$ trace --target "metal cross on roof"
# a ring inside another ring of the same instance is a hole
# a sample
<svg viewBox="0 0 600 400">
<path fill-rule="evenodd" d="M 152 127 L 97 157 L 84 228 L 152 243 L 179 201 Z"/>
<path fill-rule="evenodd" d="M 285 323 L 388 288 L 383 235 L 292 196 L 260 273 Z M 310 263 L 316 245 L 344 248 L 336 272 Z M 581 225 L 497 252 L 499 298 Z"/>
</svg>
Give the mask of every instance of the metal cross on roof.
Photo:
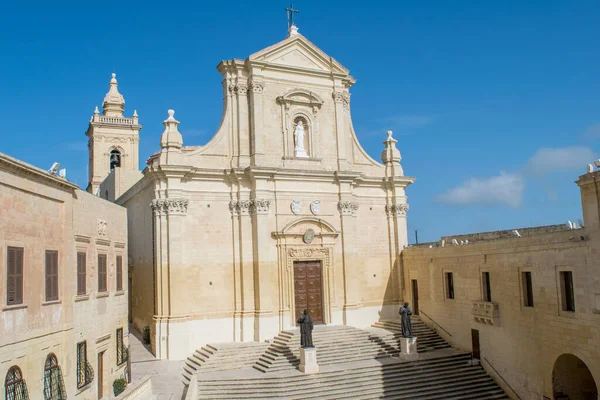
<svg viewBox="0 0 600 400">
<path fill-rule="evenodd" d="M 299 10 L 295 10 L 293 7 L 293 4 L 290 4 L 290 7 L 285 9 L 287 11 L 288 15 L 288 29 L 290 29 L 294 24 L 294 13 L 299 13 Z"/>
</svg>

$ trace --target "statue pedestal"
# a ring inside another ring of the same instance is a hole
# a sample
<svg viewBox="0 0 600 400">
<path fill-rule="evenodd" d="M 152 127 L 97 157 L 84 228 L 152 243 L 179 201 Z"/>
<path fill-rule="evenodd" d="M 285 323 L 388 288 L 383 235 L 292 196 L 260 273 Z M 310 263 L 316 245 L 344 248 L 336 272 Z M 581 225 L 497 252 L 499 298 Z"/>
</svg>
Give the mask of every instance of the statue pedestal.
<svg viewBox="0 0 600 400">
<path fill-rule="evenodd" d="M 417 354 L 417 337 L 411 337 L 407 338 L 405 337 L 401 337 L 400 339 L 401 351 L 400 355 L 404 356 L 404 355 L 408 356 Z"/>
<path fill-rule="evenodd" d="M 307 155 L 306 150 L 302 149 L 295 149 L 295 157 L 300 158 L 308 158 L 308 153 Z"/>
<path fill-rule="evenodd" d="M 317 349 L 314 347 L 310 348 L 301 348 L 300 351 L 300 359 L 301 357 L 299 369 L 303 372 L 307 374 L 311 374 L 319 372 L 319 367 L 317 363 Z"/>
</svg>

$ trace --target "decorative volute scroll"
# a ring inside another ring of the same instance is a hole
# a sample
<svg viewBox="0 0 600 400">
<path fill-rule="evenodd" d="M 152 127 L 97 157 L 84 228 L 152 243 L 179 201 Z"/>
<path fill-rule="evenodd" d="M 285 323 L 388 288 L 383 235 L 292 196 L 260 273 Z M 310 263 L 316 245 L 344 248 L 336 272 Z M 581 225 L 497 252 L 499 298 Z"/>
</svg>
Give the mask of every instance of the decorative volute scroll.
<svg viewBox="0 0 600 400">
<path fill-rule="evenodd" d="M 340 103 L 342 104 L 344 108 L 349 109 L 350 107 L 350 93 L 346 91 L 334 91 L 332 94 L 335 103 Z"/>
<path fill-rule="evenodd" d="M 249 199 L 251 200 L 231 201 L 229 204 L 229 209 L 232 215 L 239 215 L 268 214 L 270 206 L 270 200 L 260 199 Z"/>
<path fill-rule="evenodd" d="M 357 202 L 347 201 L 340 201 L 338 204 L 338 211 L 339 209 L 341 215 L 344 216 L 355 216 L 359 206 Z"/>
<path fill-rule="evenodd" d="M 388 216 L 398 216 L 405 217 L 407 212 L 409 209 L 409 205 L 405 203 L 403 204 L 396 204 L 386 205 L 385 209 Z"/>
<path fill-rule="evenodd" d="M 189 200 L 181 198 L 168 198 L 166 199 L 156 199 L 151 202 L 151 207 L 155 215 L 183 215 L 187 214 Z"/>
</svg>

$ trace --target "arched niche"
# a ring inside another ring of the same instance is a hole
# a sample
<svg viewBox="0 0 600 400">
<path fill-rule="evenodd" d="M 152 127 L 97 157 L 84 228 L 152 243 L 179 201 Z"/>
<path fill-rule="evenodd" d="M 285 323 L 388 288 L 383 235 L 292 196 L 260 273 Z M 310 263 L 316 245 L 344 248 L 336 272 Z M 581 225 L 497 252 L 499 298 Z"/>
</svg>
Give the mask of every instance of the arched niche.
<svg viewBox="0 0 600 400">
<path fill-rule="evenodd" d="M 319 129 L 317 115 L 323 104 L 323 99 L 317 94 L 305 89 L 293 89 L 283 95 L 278 97 L 277 100 L 281 107 L 281 127 L 283 135 L 284 158 L 295 158 L 295 148 L 294 131 L 299 120 L 302 120 L 305 130 L 304 147 L 306 150 L 309 158 L 318 158 L 319 140 Z"/>
<path fill-rule="evenodd" d="M 597 385 L 587 365 L 578 357 L 572 354 L 563 354 L 555 361 L 552 373 L 553 393 L 555 399 L 584 400 L 598 400 L 598 390 Z"/>
</svg>

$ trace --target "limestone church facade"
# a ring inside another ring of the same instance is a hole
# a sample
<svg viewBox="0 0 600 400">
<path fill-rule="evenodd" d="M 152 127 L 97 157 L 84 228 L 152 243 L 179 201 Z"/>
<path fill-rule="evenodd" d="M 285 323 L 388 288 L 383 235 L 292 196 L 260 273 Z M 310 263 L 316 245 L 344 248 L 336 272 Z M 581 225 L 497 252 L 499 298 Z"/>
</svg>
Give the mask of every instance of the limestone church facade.
<svg viewBox="0 0 600 400">
<path fill-rule="evenodd" d="M 385 315 L 392 316 L 408 292 L 399 252 L 407 245 L 406 215 L 408 206 L 405 190 L 415 179 L 403 175 L 400 153 L 390 131 L 383 136 L 381 162 L 370 157 L 359 143 L 351 122 L 350 87 L 356 82 L 345 67 L 315 46 L 292 26 L 287 39 L 245 58 L 222 61 L 217 68 L 222 76 L 224 110 L 220 127 L 208 144 L 186 147 L 173 111 L 169 110 L 160 141 L 160 150 L 150 157 L 143 172 L 137 170 L 139 130 L 137 112 L 130 118 L 124 117 L 124 103 L 114 76 L 104 103 L 103 115 L 95 111 L 87 134 L 90 139 L 90 190 L 127 207 L 129 234 L 130 318 L 137 329 L 149 328 L 152 350 L 161 359 L 183 359 L 207 343 L 234 341 L 261 341 L 275 337 L 281 330 L 295 326 L 299 314 L 306 308 L 317 323 L 367 327 Z"/>
</svg>

